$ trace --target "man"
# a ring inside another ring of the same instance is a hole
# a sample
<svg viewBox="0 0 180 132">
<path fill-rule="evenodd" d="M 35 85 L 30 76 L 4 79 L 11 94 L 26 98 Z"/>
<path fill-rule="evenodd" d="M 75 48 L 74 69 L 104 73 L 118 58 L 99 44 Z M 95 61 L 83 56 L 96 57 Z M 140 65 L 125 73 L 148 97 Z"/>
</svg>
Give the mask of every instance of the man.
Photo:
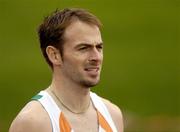
<svg viewBox="0 0 180 132">
<path fill-rule="evenodd" d="M 42 52 L 45 58 L 52 70 L 52 83 L 48 88 L 42 91 L 29 102 L 21 111 L 12 123 L 9 131 L 12 132 L 81 132 L 123 132 L 123 126 L 122 115 L 120 109 L 109 101 L 98 96 L 90 91 L 90 88 L 98 84 L 100 77 L 101 67 L 103 59 L 103 43 L 100 31 L 101 23 L 94 15 L 82 9 L 65 9 L 61 11 L 57 10 L 43 20 L 45 21 L 39 26 L 39 36 Z"/>
</svg>

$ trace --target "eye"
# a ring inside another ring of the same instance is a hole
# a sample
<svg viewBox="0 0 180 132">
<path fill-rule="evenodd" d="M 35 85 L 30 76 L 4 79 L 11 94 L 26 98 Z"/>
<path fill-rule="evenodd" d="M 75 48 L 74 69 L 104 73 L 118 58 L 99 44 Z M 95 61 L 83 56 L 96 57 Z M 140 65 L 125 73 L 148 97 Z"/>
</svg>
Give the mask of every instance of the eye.
<svg viewBox="0 0 180 132">
<path fill-rule="evenodd" d="M 96 45 L 97 49 L 102 50 L 103 49 L 103 45 L 97 45 L 97 47 Z"/>
<path fill-rule="evenodd" d="M 89 48 L 87 46 L 83 46 L 78 49 L 80 50 L 85 50 Z"/>
</svg>

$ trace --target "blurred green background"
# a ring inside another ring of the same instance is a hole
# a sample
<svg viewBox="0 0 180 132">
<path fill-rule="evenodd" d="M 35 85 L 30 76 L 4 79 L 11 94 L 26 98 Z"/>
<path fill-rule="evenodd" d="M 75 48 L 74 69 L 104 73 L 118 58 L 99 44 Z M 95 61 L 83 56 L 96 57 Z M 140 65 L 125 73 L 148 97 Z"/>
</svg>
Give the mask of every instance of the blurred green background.
<svg viewBox="0 0 180 132">
<path fill-rule="evenodd" d="M 23 106 L 28 102 L 30 98 L 42 89 L 46 88 L 49 84 L 51 80 L 51 72 L 41 54 L 37 34 L 37 28 L 45 16 L 57 8 L 72 7 L 79 7 L 87 9 L 99 17 L 103 24 L 102 34 L 104 43 L 104 61 L 101 82 L 93 91 L 104 97 L 109 99 L 120 107 L 123 113 L 125 122 L 125 131 L 130 132 L 176 132 L 180 131 L 180 51 L 180 0 L 126 0 L 122 1 L 118 0 L 10 0 L 0 0 L 0 90 L 0 132 L 7 132 L 11 122 Z"/>
</svg>

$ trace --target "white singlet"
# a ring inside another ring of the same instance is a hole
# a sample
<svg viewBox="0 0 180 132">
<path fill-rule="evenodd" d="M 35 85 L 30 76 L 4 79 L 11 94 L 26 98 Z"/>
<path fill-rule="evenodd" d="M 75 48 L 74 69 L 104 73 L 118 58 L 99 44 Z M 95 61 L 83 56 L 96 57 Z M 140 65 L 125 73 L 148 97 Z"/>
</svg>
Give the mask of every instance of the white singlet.
<svg viewBox="0 0 180 132">
<path fill-rule="evenodd" d="M 72 129 L 70 125 L 68 122 L 63 113 L 57 105 L 51 96 L 45 91 L 41 91 L 40 93 L 32 98 L 34 100 L 38 100 L 42 105 L 47 112 L 49 116 L 51 121 L 52 131 L 55 132 L 74 132 L 73 127 Z M 112 119 L 110 114 L 107 108 L 99 96 L 98 97 L 95 93 L 91 92 L 90 95 L 91 99 L 93 104 L 97 110 L 98 121 L 99 127 L 99 132 L 117 132 L 117 130 Z"/>
</svg>

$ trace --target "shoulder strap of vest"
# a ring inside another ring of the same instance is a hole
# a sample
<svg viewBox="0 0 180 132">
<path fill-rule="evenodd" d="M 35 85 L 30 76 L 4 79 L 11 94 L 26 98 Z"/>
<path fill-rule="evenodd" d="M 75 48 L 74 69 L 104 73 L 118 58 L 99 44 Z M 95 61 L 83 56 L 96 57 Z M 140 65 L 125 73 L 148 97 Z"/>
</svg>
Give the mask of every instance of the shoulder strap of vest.
<svg viewBox="0 0 180 132">
<path fill-rule="evenodd" d="M 34 96 L 32 99 L 34 99 L 40 102 L 41 104 L 47 112 L 50 118 L 53 131 L 54 132 L 60 132 L 59 127 L 59 119 L 61 112 L 61 111 L 55 102 L 49 94 L 45 91 L 41 91 L 38 95 Z"/>
<path fill-rule="evenodd" d="M 92 100 L 95 107 L 102 115 L 103 116 L 110 126 L 112 128 L 113 132 L 117 132 L 117 130 L 114 123 L 108 110 L 106 106 L 102 100 L 99 96 L 92 92 L 90 94 Z"/>
</svg>

